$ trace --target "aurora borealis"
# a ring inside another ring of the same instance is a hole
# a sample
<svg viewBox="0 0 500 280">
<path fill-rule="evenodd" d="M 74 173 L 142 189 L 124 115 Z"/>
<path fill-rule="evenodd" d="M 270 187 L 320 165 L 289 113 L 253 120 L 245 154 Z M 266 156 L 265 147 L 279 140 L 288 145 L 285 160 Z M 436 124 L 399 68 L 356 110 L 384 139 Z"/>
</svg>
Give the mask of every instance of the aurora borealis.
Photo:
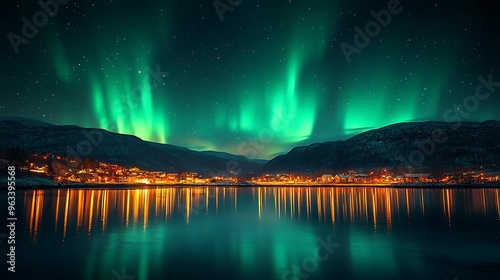
<svg viewBox="0 0 500 280">
<path fill-rule="evenodd" d="M 255 142 L 253 157 L 269 158 L 299 145 L 346 138 L 363 131 L 399 122 L 443 120 L 443 113 L 474 93 L 478 77 L 493 74 L 493 80 L 500 80 L 498 53 L 500 46 L 494 5 L 486 1 L 401 1 L 402 12 L 393 16 L 391 22 L 358 54 L 351 55 L 352 63 L 347 62 L 339 46 L 343 41 L 352 45 L 356 26 L 362 28 L 373 19 L 370 12 L 385 9 L 389 1 L 275 1 L 245 0 L 226 13 L 222 22 L 210 1 L 83 1 L 73 0 L 59 6 L 60 10 L 25 44 L 19 44 L 17 55 L 7 36 L 12 32 L 22 36 L 23 16 L 31 21 L 34 14 L 43 9 L 34 1 L 4 3 L 1 16 L 0 115 L 27 117 L 52 123 L 104 128 L 116 132 L 135 135 L 147 140 L 187 147 L 196 150 L 214 150 L 249 155 L 241 143 Z M 500 120 L 500 94 L 496 92 L 469 117 L 469 121 Z"/>
</svg>

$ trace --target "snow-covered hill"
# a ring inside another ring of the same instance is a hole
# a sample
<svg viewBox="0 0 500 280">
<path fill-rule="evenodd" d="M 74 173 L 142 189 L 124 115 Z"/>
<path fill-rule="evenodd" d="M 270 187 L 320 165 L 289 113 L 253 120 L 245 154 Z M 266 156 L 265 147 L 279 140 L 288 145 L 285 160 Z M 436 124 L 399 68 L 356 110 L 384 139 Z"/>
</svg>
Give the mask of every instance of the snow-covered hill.
<svg viewBox="0 0 500 280">
<path fill-rule="evenodd" d="M 303 147 L 296 147 L 286 154 L 276 157 L 260 169 L 259 173 L 304 172 L 312 172 L 324 169 L 338 170 L 363 169 L 378 167 L 396 168 L 400 166 L 410 166 L 423 169 L 435 166 L 464 166 L 500 164 L 500 121 L 486 121 L 484 122 L 465 122 L 458 126 L 456 123 L 437 122 L 407 123 L 396 124 L 359 134 L 347 140 L 314 144 Z"/>
<path fill-rule="evenodd" d="M 134 136 L 115 133 L 100 129 L 92 129 L 69 125 L 60 126 L 23 118 L 11 118 L 1 117 L 0 122 L 0 153 L 14 147 L 20 148 L 30 153 L 50 153 L 68 158 L 74 158 L 78 160 L 84 160 L 85 158 L 127 166 L 135 166 L 142 169 L 172 172 L 197 172 L 203 175 L 215 174 L 220 175 L 233 173 L 237 171 L 241 174 L 250 174 L 262 166 L 262 162 L 249 160 L 241 156 L 233 156 L 228 158 L 228 154 L 207 153 L 194 151 L 181 147 L 144 141 Z"/>
</svg>

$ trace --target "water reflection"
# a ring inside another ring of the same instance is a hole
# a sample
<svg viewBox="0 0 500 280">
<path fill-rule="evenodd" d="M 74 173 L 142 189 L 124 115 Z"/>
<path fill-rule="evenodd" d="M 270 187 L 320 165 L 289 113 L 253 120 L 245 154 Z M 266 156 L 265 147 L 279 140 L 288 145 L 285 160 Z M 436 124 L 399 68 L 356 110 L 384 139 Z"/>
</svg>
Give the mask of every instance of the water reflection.
<svg viewBox="0 0 500 280">
<path fill-rule="evenodd" d="M 96 232 L 105 233 L 110 218 L 121 223 L 127 228 L 141 228 L 145 232 L 151 219 L 163 219 L 167 223 L 173 219 L 182 218 L 185 224 L 189 224 L 194 217 L 199 218 L 211 214 L 218 215 L 220 209 L 237 212 L 241 207 L 245 207 L 244 212 L 256 216 L 259 220 L 270 216 L 279 219 L 317 220 L 318 222 L 331 224 L 346 223 L 372 225 L 375 231 L 379 226 L 390 229 L 395 223 L 419 226 L 428 223 L 433 223 L 437 226 L 453 227 L 456 220 L 468 219 L 477 223 L 491 216 L 500 218 L 499 189 L 424 190 L 418 189 L 364 188 L 268 187 L 240 188 L 214 187 L 161 188 L 110 190 L 65 189 L 51 190 L 33 190 L 24 192 L 24 205 L 31 240 L 36 243 L 41 223 L 52 223 L 43 226 L 53 228 L 53 232 L 59 232 L 62 223 L 62 241 L 66 238 L 68 231 L 85 232 L 90 236 Z"/>
<path fill-rule="evenodd" d="M 498 263 L 500 214 L 499 189 L 403 189 L 358 187 L 342 188 L 320 187 L 164 187 L 132 188 L 121 189 L 76 189 L 32 190 L 18 193 L 20 210 L 24 218 L 18 220 L 19 264 L 34 264 L 34 269 L 19 272 L 26 279 L 35 279 L 39 271 L 57 262 L 59 269 L 43 273 L 46 278 L 57 279 L 61 278 L 110 279 L 115 276 L 110 271 L 125 271 L 139 279 L 282 279 L 282 275 L 296 265 L 302 266 L 304 259 L 313 256 L 318 246 L 318 237 L 324 240 L 331 235 L 333 242 L 342 244 L 329 258 L 318 266 L 309 279 L 443 279 L 458 275 L 463 279 L 477 277 L 499 279 L 494 275 L 482 271 L 485 263 Z"/>
</svg>

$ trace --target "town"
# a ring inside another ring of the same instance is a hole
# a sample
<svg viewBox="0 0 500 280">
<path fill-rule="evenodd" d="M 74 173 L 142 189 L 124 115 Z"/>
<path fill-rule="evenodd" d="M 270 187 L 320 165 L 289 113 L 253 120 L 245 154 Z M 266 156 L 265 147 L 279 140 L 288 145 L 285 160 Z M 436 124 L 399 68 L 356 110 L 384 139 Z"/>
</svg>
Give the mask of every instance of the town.
<svg viewBox="0 0 500 280">
<path fill-rule="evenodd" d="M 378 185 L 407 184 L 482 184 L 494 182 L 500 182 L 500 171 L 496 170 L 496 166 L 480 167 L 475 169 L 445 172 L 409 172 L 399 174 L 386 168 L 376 168 L 370 171 L 360 172 L 355 170 L 337 171 L 318 171 L 311 175 L 294 173 L 268 174 L 257 176 L 246 175 L 210 176 L 204 176 L 195 172 L 171 172 L 142 170 L 137 167 L 128 167 L 86 159 L 78 163 L 73 159 L 66 164 L 66 159 L 60 156 L 49 154 L 33 154 L 19 165 L 18 169 L 34 175 L 45 176 L 56 182 L 63 184 L 68 183 L 99 184 L 133 184 L 184 185 L 302 185 L 325 184 L 354 184 L 363 185 L 367 184 Z M 6 165 L 8 161 L 0 158 L 0 165 Z"/>
</svg>

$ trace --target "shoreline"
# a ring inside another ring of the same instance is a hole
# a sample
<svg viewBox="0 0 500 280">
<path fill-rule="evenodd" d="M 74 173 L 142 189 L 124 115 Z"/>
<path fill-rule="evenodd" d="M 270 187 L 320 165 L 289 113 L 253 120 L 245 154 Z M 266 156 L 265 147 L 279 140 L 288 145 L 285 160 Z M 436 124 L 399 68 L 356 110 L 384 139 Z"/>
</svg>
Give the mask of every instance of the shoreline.
<svg viewBox="0 0 500 280">
<path fill-rule="evenodd" d="M 465 184 L 461 183 L 453 184 L 431 183 L 423 183 L 371 184 L 366 183 L 362 184 L 354 183 L 350 184 L 346 183 L 341 184 L 315 183 L 288 183 L 284 184 L 280 183 L 265 183 L 243 184 L 238 183 L 232 184 L 181 184 L 183 183 L 167 184 L 123 183 L 62 183 L 53 182 L 53 184 L 47 185 L 16 185 L 16 189 L 23 190 L 58 189 L 125 189 L 142 188 L 146 189 L 172 187 L 182 188 L 197 187 L 227 187 L 231 188 L 274 187 L 300 188 L 305 187 L 319 187 L 342 188 L 382 188 L 405 189 L 500 189 L 500 182 L 481 184 Z"/>
</svg>

